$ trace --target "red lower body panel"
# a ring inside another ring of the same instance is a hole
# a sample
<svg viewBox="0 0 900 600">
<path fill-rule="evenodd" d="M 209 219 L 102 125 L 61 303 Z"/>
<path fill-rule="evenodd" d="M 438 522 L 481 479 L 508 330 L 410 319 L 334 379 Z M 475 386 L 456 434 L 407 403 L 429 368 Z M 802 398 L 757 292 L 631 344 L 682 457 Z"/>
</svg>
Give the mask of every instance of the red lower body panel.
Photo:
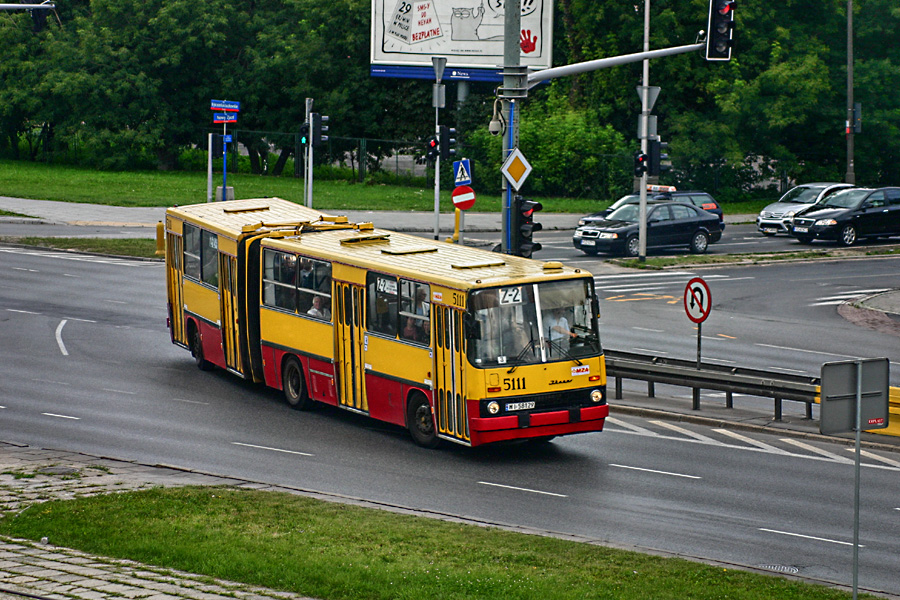
<svg viewBox="0 0 900 600">
<path fill-rule="evenodd" d="M 472 446 L 501 441 L 563 435 L 587 432 L 602 431 L 609 409 L 608 405 L 604 405 L 578 409 L 576 420 L 570 411 L 556 411 L 526 415 L 528 424 L 524 426 L 520 425 L 520 415 L 491 418 L 470 418 L 470 432 Z"/>
</svg>

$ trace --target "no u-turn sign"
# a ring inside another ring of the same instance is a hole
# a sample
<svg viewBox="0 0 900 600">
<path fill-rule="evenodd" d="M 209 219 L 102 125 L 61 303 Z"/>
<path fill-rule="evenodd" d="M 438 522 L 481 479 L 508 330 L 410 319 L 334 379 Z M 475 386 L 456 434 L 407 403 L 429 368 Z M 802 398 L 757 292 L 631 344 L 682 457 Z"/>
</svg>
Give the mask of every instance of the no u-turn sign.
<svg viewBox="0 0 900 600">
<path fill-rule="evenodd" d="M 695 323 L 702 323 L 709 315 L 712 306 L 710 289 L 706 283 L 702 278 L 696 277 L 689 281 L 685 289 L 684 296 L 684 304 L 686 313 L 689 319 Z"/>
</svg>

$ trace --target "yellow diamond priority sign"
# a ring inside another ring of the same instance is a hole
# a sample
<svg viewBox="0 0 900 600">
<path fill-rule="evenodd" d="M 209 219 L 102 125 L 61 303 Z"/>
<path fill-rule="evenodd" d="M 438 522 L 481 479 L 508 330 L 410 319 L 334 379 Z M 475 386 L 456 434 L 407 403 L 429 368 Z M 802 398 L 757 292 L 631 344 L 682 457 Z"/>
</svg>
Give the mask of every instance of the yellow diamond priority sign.
<svg viewBox="0 0 900 600">
<path fill-rule="evenodd" d="M 515 148 L 507 158 L 500 170 L 516 191 L 518 191 L 530 173 L 532 169 L 530 164 L 518 148 Z"/>
</svg>

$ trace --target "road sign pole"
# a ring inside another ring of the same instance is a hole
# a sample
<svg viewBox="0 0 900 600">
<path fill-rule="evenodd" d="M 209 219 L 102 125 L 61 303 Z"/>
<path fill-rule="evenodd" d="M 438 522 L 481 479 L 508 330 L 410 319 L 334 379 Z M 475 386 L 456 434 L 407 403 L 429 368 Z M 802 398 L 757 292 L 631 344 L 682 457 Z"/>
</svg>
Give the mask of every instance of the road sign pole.
<svg viewBox="0 0 900 600">
<path fill-rule="evenodd" d="M 223 123 L 223 183 L 222 198 L 223 200 L 227 199 L 227 130 L 227 124 Z"/>
<path fill-rule="evenodd" d="M 854 508 L 853 556 L 852 591 L 853 600 L 857 600 L 858 594 L 859 535 L 860 476 L 862 409 L 863 361 L 859 360 L 856 365 L 857 377 L 856 385 L 855 412 L 855 475 Z"/>
<path fill-rule="evenodd" d="M 696 367 L 699 371 L 701 368 L 701 351 L 702 329 L 702 321 L 697 324 L 697 346 Z M 700 410 L 700 388 L 693 388 L 692 407 L 693 410 Z"/>
</svg>

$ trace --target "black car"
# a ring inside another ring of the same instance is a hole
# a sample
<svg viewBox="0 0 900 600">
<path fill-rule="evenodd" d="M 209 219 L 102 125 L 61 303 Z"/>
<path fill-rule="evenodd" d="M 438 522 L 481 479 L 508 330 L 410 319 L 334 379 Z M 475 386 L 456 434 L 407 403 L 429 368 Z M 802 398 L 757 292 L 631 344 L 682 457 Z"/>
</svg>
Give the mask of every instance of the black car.
<svg viewBox="0 0 900 600">
<path fill-rule="evenodd" d="M 709 243 L 718 241 L 722 234 L 721 225 L 717 216 L 693 205 L 683 202 L 652 200 L 647 204 L 647 248 L 674 246 L 688 246 L 693 253 L 705 253 Z M 572 245 L 589 255 L 601 253 L 622 253 L 628 256 L 639 256 L 639 203 L 626 203 L 608 215 L 607 219 L 576 228 Z"/>
<path fill-rule="evenodd" d="M 810 243 L 814 240 L 833 240 L 844 246 L 852 246 L 859 238 L 900 236 L 900 187 L 886 187 L 877 189 L 865 188 L 852 188 L 836 192 L 821 202 L 795 215 L 791 224 L 791 234 L 802 243 Z"/>
<path fill-rule="evenodd" d="M 714 214 L 720 219 L 720 231 L 724 231 L 725 227 L 723 211 L 717 202 L 710 194 L 700 191 L 678 191 L 668 186 L 654 186 L 663 190 L 648 190 L 647 198 L 648 202 L 655 201 L 675 201 L 689 203 Z M 623 196 L 608 208 L 582 217 L 578 222 L 579 226 L 600 222 L 605 219 L 615 210 L 626 204 L 633 203 L 639 203 L 640 194 L 634 193 Z"/>
</svg>

